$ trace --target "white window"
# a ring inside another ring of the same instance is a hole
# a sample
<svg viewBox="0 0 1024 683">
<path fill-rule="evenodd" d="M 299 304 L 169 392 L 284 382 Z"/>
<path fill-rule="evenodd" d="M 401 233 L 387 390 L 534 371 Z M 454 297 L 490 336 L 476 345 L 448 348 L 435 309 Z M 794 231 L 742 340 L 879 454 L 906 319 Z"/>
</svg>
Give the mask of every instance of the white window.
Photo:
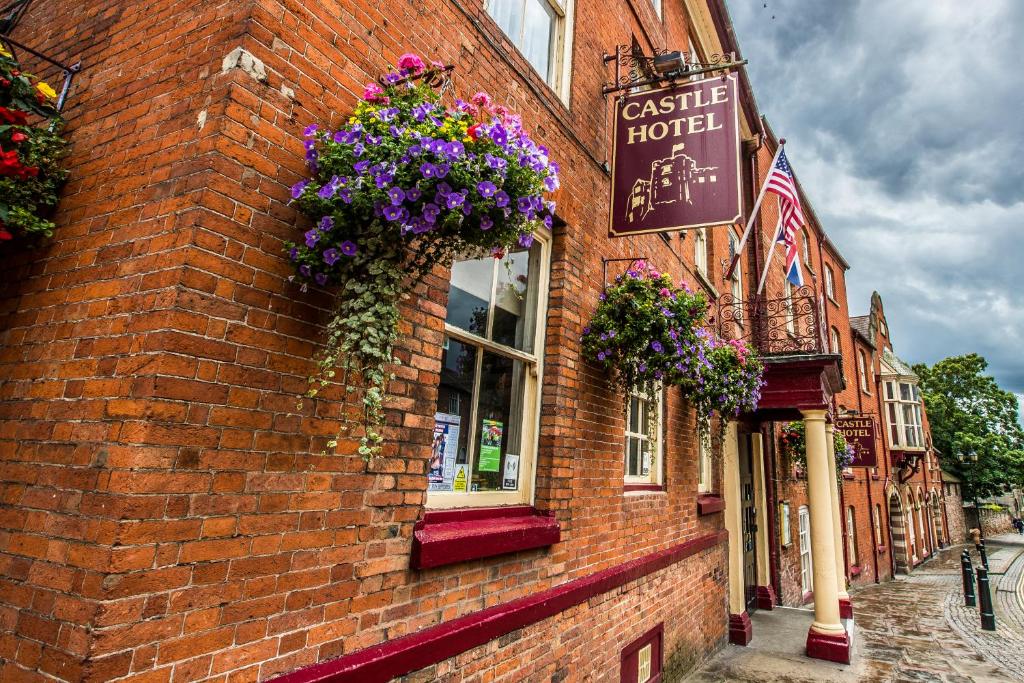
<svg viewBox="0 0 1024 683">
<path fill-rule="evenodd" d="M 804 264 L 808 269 L 813 271 L 810 254 L 810 241 L 809 234 L 805 227 L 801 229 L 802 245 L 802 249 Z"/>
<path fill-rule="evenodd" d="M 654 402 L 639 394 L 632 394 L 628 400 L 625 436 L 625 482 L 631 484 L 659 484 L 661 480 L 661 465 L 662 441 L 661 437 L 662 409 L 661 391 L 657 390 Z"/>
<path fill-rule="evenodd" d="M 849 565 L 855 567 L 858 563 L 858 557 L 856 540 L 855 521 L 855 511 L 853 506 L 849 506 L 846 510 L 847 549 Z"/>
<path fill-rule="evenodd" d="M 780 532 L 781 545 L 787 547 L 792 544 L 790 509 L 790 503 L 784 500 L 780 505 L 780 512 L 779 516 Z"/>
<path fill-rule="evenodd" d="M 793 289 L 788 277 L 784 281 L 785 310 L 786 320 L 785 322 L 787 331 L 792 335 L 796 335 L 796 318 L 793 300 Z M 785 271 L 783 275 L 785 279 Z"/>
<path fill-rule="evenodd" d="M 834 278 L 832 270 L 830 266 L 826 264 L 824 267 L 825 290 L 828 297 L 833 300 L 835 299 L 834 284 Z"/>
<path fill-rule="evenodd" d="M 890 447 L 898 449 L 924 449 L 922 426 L 922 416 L 919 386 L 911 382 L 892 380 L 884 382 L 886 410 Z"/>
<path fill-rule="evenodd" d="M 528 249 L 516 249 L 500 260 L 489 256 L 457 260 L 452 267 L 435 425 L 434 451 L 428 466 L 428 504 L 433 507 L 527 503 L 531 498 L 539 419 L 538 379 L 542 354 L 548 269 L 546 242 L 539 239 Z"/>
<path fill-rule="evenodd" d="M 866 364 L 865 354 L 864 354 L 863 350 L 858 350 L 858 365 L 860 377 L 860 386 L 862 391 L 866 393 L 870 393 L 868 387 Z"/>
<path fill-rule="evenodd" d="M 568 91 L 569 58 L 571 48 L 573 0 L 486 0 L 486 7 L 489 14 L 547 83 L 566 101 Z"/>
<path fill-rule="evenodd" d="M 841 353 L 841 349 L 840 342 L 839 332 L 837 328 L 833 326 L 830 330 L 830 344 L 831 346 L 830 351 L 835 354 Z"/>
<path fill-rule="evenodd" d="M 882 546 L 881 513 L 881 509 L 879 504 L 876 504 L 873 511 L 874 533 L 875 542 L 876 546 Z"/>
<path fill-rule="evenodd" d="M 694 237 L 694 247 L 695 251 L 694 258 L 696 270 L 701 274 L 706 276 L 708 264 L 707 257 L 707 237 L 705 228 L 700 228 L 693 231 Z"/>
<path fill-rule="evenodd" d="M 654 7 L 655 11 L 659 18 L 663 17 L 662 16 L 662 0 L 651 0 Z"/>
<path fill-rule="evenodd" d="M 801 506 L 798 510 L 799 540 L 801 567 L 801 585 L 803 593 L 808 593 L 813 591 L 813 572 L 810 537 L 810 532 L 809 511 L 807 506 Z"/>
<path fill-rule="evenodd" d="M 698 444 L 698 492 L 706 493 L 712 491 L 713 483 L 713 470 L 710 444 L 707 435 L 700 432 L 697 433 Z"/>
</svg>

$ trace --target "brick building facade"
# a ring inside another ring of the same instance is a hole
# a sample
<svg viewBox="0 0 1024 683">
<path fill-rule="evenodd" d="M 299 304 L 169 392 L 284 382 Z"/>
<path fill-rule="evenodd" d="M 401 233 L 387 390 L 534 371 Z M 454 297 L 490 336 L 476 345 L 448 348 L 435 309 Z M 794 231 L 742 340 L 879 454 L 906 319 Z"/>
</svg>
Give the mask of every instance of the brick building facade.
<svg viewBox="0 0 1024 683">
<path fill-rule="evenodd" d="M 609 75 L 602 54 L 631 41 L 648 53 L 668 45 L 708 57 L 738 50 L 723 2 L 630 0 L 599 6 L 551 3 L 547 51 L 532 50 L 478 0 L 382 4 L 246 0 L 230 4 L 37 0 L 16 31 L 37 49 L 84 65 L 67 108 L 71 179 L 63 192 L 54 238 L 37 250 L 3 253 L 4 291 L 0 298 L 0 491 L 0 679 L 78 681 L 297 680 L 384 680 L 413 672 L 443 680 L 587 680 L 634 667 L 645 647 L 670 680 L 749 628 L 746 609 L 795 602 L 793 547 L 779 547 L 779 499 L 791 501 L 793 530 L 809 493 L 776 459 L 776 420 L 756 415 L 735 423 L 715 458 L 699 449 L 693 409 L 673 391 L 664 395 L 661 466 L 644 485 L 623 476 L 628 398 L 609 391 L 605 376 L 579 358 L 580 336 L 604 285 L 606 264 L 643 257 L 719 300 L 730 291 L 751 298 L 776 218 L 768 204 L 736 277 L 727 281 L 724 270 L 741 234 L 738 226 L 609 240 L 607 190 L 612 99 L 600 92 Z M 305 224 L 289 203 L 289 187 L 305 175 L 301 130 L 309 122 L 334 125 L 351 110 L 363 87 L 409 50 L 456 65 L 454 85 L 463 96 L 484 89 L 516 111 L 565 169 L 558 199 L 560 224 L 531 251 L 538 287 L 538 349 L 526 359 L 537 379 L 525 380 L 521 484 L 498 511 L 483 491 L 456 500 L 427 492 L 427 465 L 451 350 L 464 338 L 450 315 L 462 266 L 430 275 L 403 308 L 400 345 L 382 455 L 366 463 L 350 439 L 329 450 L 348 396 L 342 387 L 299 406 L 331 301 L 331 292 L 303 292 L 291 282 L 283 246 Z M 871 349 L 874 369 L 887 343 L 874 304 L 866 335 L 848 323 L 842 258 L 815 220 L 804 238 L 818 285 L 830 267 L 837 287 L 824 312 L 840 332 L 844 389 L 835 393 L 838 410 L 863 404 L 851 368 L 858 349 Z M 775 150 L 741 73 L 744 196 L 748 208 Z M 844 481 L 845 504 L 855 506 L 857 547 L 872 537 L 862 489 L 884 511 L 894 476 L 880 448 L 878 479 Z M 756 570 L 744 574 L 739 493 L 747 482 L 757 493 Z M 791 404 L 783 388 L 773 394 L 781 416 L 808 411 L 823 435 L 826 403 Z M 919 467 L 907 491 L 926 506 L 938 471 Z M 470 540 L 430 555 L 460 523 L 491 544 Z M 858 552 L 859 581 L 890 575 L 881 546 L 878 570 Z M 836 354 L 819 347 L 809 363 L 838 381 Z M 772 272 L 766 296 L 783 297 L 783 279 Z"/>
</svg>

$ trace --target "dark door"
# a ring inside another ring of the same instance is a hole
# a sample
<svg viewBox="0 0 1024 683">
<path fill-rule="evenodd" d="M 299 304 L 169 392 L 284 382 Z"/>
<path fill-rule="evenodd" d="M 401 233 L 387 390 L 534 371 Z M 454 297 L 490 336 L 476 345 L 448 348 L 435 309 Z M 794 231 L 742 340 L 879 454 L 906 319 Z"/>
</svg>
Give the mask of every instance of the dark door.
<svg viewBox="0 0 1024 683">
<path fill-rule="evenodd" d="M 752 459 L 751 434 L 740 432 L 738 436 L 738 449 L 742 526 L 743 562 L 745 599 L 748 613 L 756 610 L 756 589 L 757 585 L 756 568 L 756 536 L 757 530 Z"/>
</svg>

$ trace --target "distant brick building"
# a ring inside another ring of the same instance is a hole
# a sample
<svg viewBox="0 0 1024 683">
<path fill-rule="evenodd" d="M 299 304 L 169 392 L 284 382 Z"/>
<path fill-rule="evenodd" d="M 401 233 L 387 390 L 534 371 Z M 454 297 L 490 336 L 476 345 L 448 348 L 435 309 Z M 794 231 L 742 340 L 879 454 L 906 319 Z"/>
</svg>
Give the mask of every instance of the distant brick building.
<svg viewBox="0 0 1024 683">
<path fill-rule="evenodd" d="M 381 4 L 241 0 L 230 4 L 37 0 L 16 31 L 50 54 L 84 62 L 67 110 L 71 179 L 63 194 L 54 238 L 37 250 L 2 253 L 5 284 L 0 299 L 0 679 L 37 681 L 297 680 L 384 680 L 414 672 L 429 680 L 587 680 L 648 670 L 672 681 L 730 640 L 748 642 L 751 610 L 801 601 L 800 558 L 816 556 L 814 599 L 825 630 L 811 632 L 812 655 L 843 660 L 850 646 L 838 609 L 845 588 L 839 495 L 828 480 L 826 444 L 837 409 L 882 415 L 886 338 L 880 299 L 866 322 L 850 325 L 842 277 L 847 265 L 815 220 L 802 238 L 811 286 L 788 296 L 779 272 L 771 272 L 765 297 L 791 302 L 779 337 L 751 304 L 776 217 L 768 205 L 734 276 L 724 277 L 741 225 L 609 240 L 607 188 L 612 99 L 604 97 L 605 51 L 635 41 L 646 54 L 669 45 L 707 57 L 739 50 L 722 0 L 592 5 L 541 0 L 543 20 L 508 14 L 465 0 Z M 301 129 L 311 121 L 334 125 L 352 109 L 362 88 L 408 50 L 454 64 L 461 94 L 485 89 L 515 110 L 566 171 L 558 196 L 560 225 L 515 257 L 531 289 L 513 302 L 478 284 L 504 276 L 493 259 L 464 260 L 428 278 L 402 310 L 402 337 L 382 455 L 366 463 L 352 438 L 329 450 L 347 400 L 343 387 L 296 406 L 311 373 L 332 293 L 299 291 L 282 248 L 305 224 L 289 203 L 288 187 L 305 175 Z M 729 424 L 723 445 L 702 449 L 692 408 L 674 391 L 649 406 L 610 391 L 605 376 L 580 358 L 580 334 L 602 291 L 607 266 L 641 256 L 708 293 L 716 312 L 742 313 L 728 336 L 749 338 L 770 361 L 762 409 Z M 889 575 L 899 533 L 872 521 L 872 505 L 912 521 L 934 508 L 938 471 L 906 443 L 898 459 L 881 446 L 878 473 L 857 472 L 841 489 L 854 509 L 855 581 Z M 518 479 L 510 486 L 467 468 L 465 491 L 430 489 L 431 445 L 438 422 L 466 428 L 456 440 L 471 454 L 483 418 L 517 431 Z M 750 210 L 775 146 L 741 74 L 744 202 Z M 809 488 L 776 455 L 778 423 L 793 419 L 807 421 Z M 634 468 L 627 457 L 639 412 L 656 409 L 662 414 L 655 467 Z M 460 312 L 477 307 L 510 316 L 531 345 L 483 337 Z M 947 536 L 943 521 L 897 552 L 922 558 Z M 859 392 L 856 359 L 871 353 L 869 390 Z M 456 361 L 463 351 L 483 359 L 468 370 Z M 899 482 L 897 461 L 917 468 Z M 835 350 L 820 320 L 840 335 Z"/>
</svg>

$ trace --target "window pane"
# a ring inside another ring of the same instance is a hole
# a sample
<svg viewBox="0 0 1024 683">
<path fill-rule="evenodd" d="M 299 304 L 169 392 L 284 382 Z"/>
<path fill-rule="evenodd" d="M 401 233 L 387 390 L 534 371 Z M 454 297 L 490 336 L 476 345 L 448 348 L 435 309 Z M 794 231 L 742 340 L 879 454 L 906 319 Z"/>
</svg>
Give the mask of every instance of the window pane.
<svg viewBox="0 0 1024 683">
<path fill-rule="evenodd" d="M 636 437 L 627 437 L 627 459 L 626 476 L 638 476 L 640 468 L 639 464 L 641 455 L 640 439 Z"/>
<path fill-rule="evenodd" d="M 634 433 L 639 433 L 641 430 L 640 424 L 639 409 L 640 398 L 631 395 L 630 399 L 628 413 L 628 424 L 627 431 Z"/>
<path fill-rule="evenodd" d="M 640 476 L 648 476 L 650 473 L 651 458 L 650 443 L 648 440 L 642 440 L 641 442 L 640 461 Z"/>
<path fill-rule="evenodd" d="M 537 72 L 547 80 L 550 76 L 549 68 L 551 44 L 554 25 L 554 18 L 552 10 L 546 0 L 526 0 L 526 8 L 522 43 L 520 49 Z"/>
<path fill-rule="evenodd" d="M 487 316 L 490 299 L 495 259 L 489 256 L 479 259 L 457 261 L 452 267 L 446 322 L 452 325 L 481 336 L 486 336 Z"/>
<path fill-rule="evenodd" d="M 900 399 L 902 401 L 911 401 L 911 395 L 910 384 L 906 383 L 899 383 Z"/>
<path fill-rule="evenodd" d="M 488 0 L 487 5 L 488 12 L 505 33 L 518 45 L 521 36 L 524 2 L 523 0 Z"/>
<path fill-rule="evenodd" d="M 471 415 L 473 383 L 476 364 L 477 348 L 446 338 L 442 358 L 442 365 L 436 412 L 451 416 L 457 416 L 458 420 L 449 420 L 458 424 L 458 434 L 455 463 L 464 464 L 468 462 L 467 453 Z M 431 475 L 444 476 L 442 481 L 432 480 L 433 489 L 452 491 L 452 472 L 439 469 L 444 466 L 442 455 L 440 449 L 436 449 L 435 455 L 440 461 L 431 463 Z"/>
<path fill-rule="evenodd" d="M 530 287 L 531 282 L 537 282 L 540 276 L 541 247 L 538 242 L 529 250 L 520 250 L 510 253 L 504 261 L 498 263 L 497 282 L 495 293 L 495 304 L 492 337 L 494 342 L 529 352 L 533 351 L 534 332 L 536 325 L 538 287 Z"/>
<path fill-rule="evenodd" d="M 483 351 L 477 412 L 475 417 L 477 433 L 473 447 L 475 453 L 471 491 L 516 490 L 520 485 L 517 476 L 515 484 L 503 486 L 503 475 L 509 456 L 517 466 L 521 455 L 521 445 L 525 387 L 524 383 L 526 366 L 523 362 Z M 515 470 L 518 475 L 518 465 Z"/>
</svg>

